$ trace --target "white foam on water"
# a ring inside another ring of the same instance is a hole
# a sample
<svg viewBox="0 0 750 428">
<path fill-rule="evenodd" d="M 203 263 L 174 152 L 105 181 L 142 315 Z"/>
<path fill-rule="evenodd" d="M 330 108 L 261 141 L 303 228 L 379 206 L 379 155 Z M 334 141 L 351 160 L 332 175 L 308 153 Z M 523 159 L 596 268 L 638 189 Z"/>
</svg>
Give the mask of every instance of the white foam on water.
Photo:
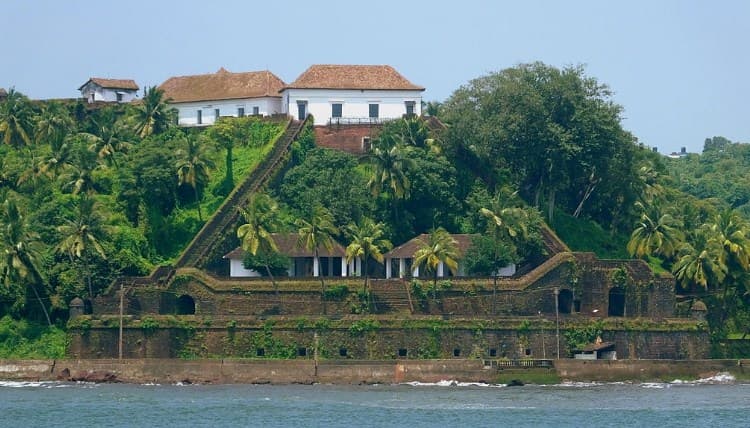
<svg viewBox="0 0 750 428">
<path fill-rule="evenodd" d="M 78 384 L 69 383 L 65 382 L 49 381 L 0 381 L 0 387 L 15 388 L 63 388 L 76 386 Z"/>
<path fill-rule="evenodd" d="M 736 378 L 728 372 L 720 372 L 713 376 L 708 377 L 689 381 L 677 379 L 671 382 L 673 384 L 691 385 L 712 384 L 730 384 L 735 382 Z"/>
<path fill-rule="evenodd" d="M 477 382 L 461 382 L 453 380 L 442 380 L 433 383 L 427 382 L 416 382 L 418 381 L 401 383 L 401 385 L 406 385 L 420 387 L 425 386 L 432 387 L 436 386 L 443 387 L 484 387 L 497 388 L 506 387 L 506 385 L 500 384 L 492 384 Z"/>
</svg>

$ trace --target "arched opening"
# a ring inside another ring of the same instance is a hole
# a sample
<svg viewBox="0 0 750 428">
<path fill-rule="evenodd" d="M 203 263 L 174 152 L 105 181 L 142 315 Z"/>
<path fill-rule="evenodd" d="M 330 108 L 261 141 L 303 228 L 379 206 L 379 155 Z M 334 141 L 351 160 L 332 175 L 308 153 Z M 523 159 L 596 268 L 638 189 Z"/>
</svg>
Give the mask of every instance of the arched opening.
<svg viewBox="0 0 750 428">
<path fill-rule="evenodd" d="M 87 315 L 93 314 L 93 305 L 91 300 L 90 299 L 86 299 L 82 302 L 84 303 L 83 309 L 83 313 Z"/>
<path fill-rule="evenodd" d="M 195 314 L 195 301 L 191 296 L 187 295 L 182 295 L 177 299 L 176 306 L 176 311 L 178 315 L 190 315 Z"/>
<path fill-rule="evenodd" d="M 560 291 L 558 298 L 558 309 L 559 313 L 564 314 L 569 314 L 572 312 L 573 300 L 573 295 L 572 291 L 565 289 Z"/>
<path fill-rule="evenodd" d="M 608 316 L 624 316 L 625 308 L 625 293 L 623 288 L 619 287 L 615 287 L 610 290 L 609 295 Z"/>
</svg>

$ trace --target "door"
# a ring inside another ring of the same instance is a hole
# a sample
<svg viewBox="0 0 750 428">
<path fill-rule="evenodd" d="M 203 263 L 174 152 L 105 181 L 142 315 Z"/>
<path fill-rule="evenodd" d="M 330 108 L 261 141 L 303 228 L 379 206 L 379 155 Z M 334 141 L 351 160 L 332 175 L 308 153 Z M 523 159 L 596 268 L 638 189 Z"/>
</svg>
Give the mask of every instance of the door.
<svg viewBox="0 0 750 428">
<path fill-rule="evenodd" d="M 307 114 L 306 112 L 307 102 L 303 102 L 299 101 L 297 102 L 298 110 L 298 120 L 303 120 L 306 118 Z"/>
</svg>

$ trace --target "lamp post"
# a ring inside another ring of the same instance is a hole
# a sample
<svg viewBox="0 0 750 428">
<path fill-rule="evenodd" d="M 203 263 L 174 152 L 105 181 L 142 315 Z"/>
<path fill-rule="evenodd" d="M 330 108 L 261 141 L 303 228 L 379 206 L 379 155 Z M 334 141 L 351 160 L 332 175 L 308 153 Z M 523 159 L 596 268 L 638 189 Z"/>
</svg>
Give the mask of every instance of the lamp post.
<svg viewBox="0 0 750 428">
<path fill-rule="evenodd" d="M 553 292 L 555 299 L 555 303 L 556 325 L 556 346 L 557 350 L 556 357 L 558 360 L 560 357 L 560 347 L 559 324 L 559 297 L 560 291 L 559 287 L 554 287 Z"/>
<path fill-rule="evenodd" d="M 119 329 L 118 352 L 118 359 L 122 361 L 123 355 L 123 324 L 124 302 L 124 290 L 123 281 L 120 284 L 120 290 L 119 313 Z"/>
</svg>

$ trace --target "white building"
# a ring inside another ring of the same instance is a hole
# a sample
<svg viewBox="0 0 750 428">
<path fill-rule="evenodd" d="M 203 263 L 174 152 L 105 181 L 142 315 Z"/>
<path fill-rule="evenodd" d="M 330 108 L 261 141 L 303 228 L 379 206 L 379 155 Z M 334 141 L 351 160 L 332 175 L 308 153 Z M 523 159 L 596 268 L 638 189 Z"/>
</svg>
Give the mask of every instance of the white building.
<svg viewBox="0 0 750 428">
<path fill-rule="evenodd" d="M 425 233 L 414 238 L 384 254 L 384 259 L 386 271 L 386 278 L 399 277 L 397 278 L 425 276 L 423 271 L 420 275 L 419 267 L 413 265 L 414 256 L 419 249 L 424 243 L 429 242 L 429 236 Z M 455 241 L 459 253 L 458 268 L 455 276 L 459 277 L 466 276 L 465 264 L 461 259 L 472 244 L 471 240 L 474 235 L 468 234 L 450 234 Z M 516 268 L 515 264 L 509 264 L 498 271 L 496 275 L 506 277 L 511 276 L 515 274 Z M 441 261 L 437 268 L 437 277 L 447 277 L 452 275 L 450 271 Z"/>
<path fill-rule="evenodd" d="M 312 65 L 292 83 L 283 87 L 281 91 L 282 98 L 282 112 L 300 120 L 310 114 L 314 116 L 316 126 L 332 123 L 346 124 L 379 123 L 388 120 L 401 118 L 405 115 L 421 115 L 421 106 L 423 87 L 414 85 L 390 66 L 384 65 Z"/>
<path fill-rule="evenodd" d="M 259 115 L 266 116 L 282 113 L 280 90 L 285 83 L 270 71 L 264 71 L 233 73 L 222 68 L 214 74 L 172 77 L 159 86 L 169 103 L 178 110 L 178 124 L 182 126 L 203 126 L 213 124 L 219 117 L 226 116 L 240 117 L 248 115 Z"/>
<path fill-rule="evenodd" d="M 272 236 L 277 246 L 279 253 L 289 258 L 289 265 L 287 271 L 287 277 L 341 277 L 361 275 L 362 264 L 360 258 L 347 262 L 345 255 L 345 249 L 335 241 L 331 250 L 320 247 L 318 251 L 318 258 L 314 257 L 314 253 L 303 248 L 299 244 L 299 235 L 295 233 L 284 234 L 280 233 L 273 233 Z M 244 268 L 244 260 L 247 252 L 239 247 L 222 257 L 230 261 L 230 277 L 260 277 L 266 273 Z"/>
<path fill-rule="evenodd" d="M 134 80 L 126 79 L 114 79 L 96 78 L 92 77 L 79 88 L 83 98 L 89 103 L 98 102 L 114 102 L 125 103 L 130 102 L 136 98 L 139 88 Z"/>
</svg>

